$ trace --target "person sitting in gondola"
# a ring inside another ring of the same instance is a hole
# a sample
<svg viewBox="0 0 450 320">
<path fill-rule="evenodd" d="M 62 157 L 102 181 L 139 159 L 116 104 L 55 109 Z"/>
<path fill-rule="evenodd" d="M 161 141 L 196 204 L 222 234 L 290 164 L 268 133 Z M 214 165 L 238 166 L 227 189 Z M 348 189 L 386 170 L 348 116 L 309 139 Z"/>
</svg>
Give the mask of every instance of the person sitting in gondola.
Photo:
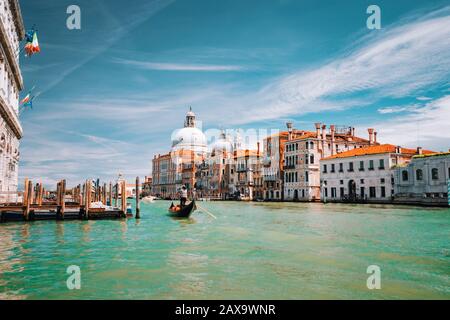
<svg viewBox="0 0 450 320">
<path fill-rule="evenodd" d="M 185 185 L 184 184 L 181 188 L 180 193 L 180 208 L 182 208 L 186 205 L 187 197 L 187 189 Z"/>
</svg>

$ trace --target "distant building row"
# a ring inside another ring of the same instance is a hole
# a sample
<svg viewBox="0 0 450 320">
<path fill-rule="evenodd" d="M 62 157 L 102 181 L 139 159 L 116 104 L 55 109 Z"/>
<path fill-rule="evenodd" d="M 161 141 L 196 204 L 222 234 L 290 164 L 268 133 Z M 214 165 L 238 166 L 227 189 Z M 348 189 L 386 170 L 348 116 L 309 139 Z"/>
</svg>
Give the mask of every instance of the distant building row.
<svg viewBox="0 0 450 320">
<path fill-rule="evenodd" d="M 190 110 L 187 115 L 184 128 L 178 131 L 173 139 L 171 152 L 153 157 L 152 193 L 163 198 L 175 198 L 182 185 L 187 187 L 191 195 L 200 198 L 282 201 L 376 202 L 385 203 L 404 203 L 438 205 L 448 205 L 449 153 L 437 153 L 419 148 L 413 150 L 386 144 L 380 144 L 377 140 L 377 132 L 369 127 L 367 139 L 356 136 L 354 128 L 316 123 L 314 131 L 297 130 L 293 128 L 291 123 L 287 123 L 287 130 L 264 138 L 262 151 L 258 142 L 256 150 L 243 149 L 238 137 L 233 141 L 222 132 L 218 140 L 208 149 L 205 136 L 195 125 L 195 114 Z"/>
</svg>

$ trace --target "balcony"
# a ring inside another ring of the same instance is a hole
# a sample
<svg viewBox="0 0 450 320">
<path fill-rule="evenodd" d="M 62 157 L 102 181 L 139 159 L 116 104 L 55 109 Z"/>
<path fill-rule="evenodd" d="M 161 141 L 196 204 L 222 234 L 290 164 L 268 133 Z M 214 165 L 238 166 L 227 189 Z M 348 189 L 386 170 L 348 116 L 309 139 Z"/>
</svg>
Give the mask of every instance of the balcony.
<svg viewBox="0 0 450 320">
<path fill-rule="evenodd" d="M 246 167 L 237 167 L 236 170 L 236 172 L 239 172 L 237 173 L 242 172 L 247 172 L 248 170 L 248 168 Z"/>
<path fill-rule="evenodd" d="M 293 164 L 289 165 L 284 165 L 283 168 L 284 170 L 289 169 L 294 169 L 297 167 Z"/>
<path fill-rule="evenodd" d="M 277 179 L 278 178 L 274 175 L 263 175 L 263 180 L 266 181 L 276 181 Z"/>
</svg>

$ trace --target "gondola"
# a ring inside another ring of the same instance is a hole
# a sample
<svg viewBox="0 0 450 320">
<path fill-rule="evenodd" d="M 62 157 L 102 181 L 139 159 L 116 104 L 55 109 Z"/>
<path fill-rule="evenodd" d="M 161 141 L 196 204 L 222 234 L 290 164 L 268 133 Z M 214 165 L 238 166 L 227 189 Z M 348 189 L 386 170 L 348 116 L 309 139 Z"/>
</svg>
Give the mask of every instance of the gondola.
<svg viewBox="0 0 450 320">
<path fill-rule="evenodd" d="M 188 218 L 195 209 L 196 211 L 196 207 L 194 199 L 192 202 L 182 208 L 177 210 L 177 208 L 180 206 L 175 206 L 173 202 L 172 202 L 170 207 L 169 208 L 169 212 L 171 216 L 175 217 L 184 218 Z"/>
</svg>

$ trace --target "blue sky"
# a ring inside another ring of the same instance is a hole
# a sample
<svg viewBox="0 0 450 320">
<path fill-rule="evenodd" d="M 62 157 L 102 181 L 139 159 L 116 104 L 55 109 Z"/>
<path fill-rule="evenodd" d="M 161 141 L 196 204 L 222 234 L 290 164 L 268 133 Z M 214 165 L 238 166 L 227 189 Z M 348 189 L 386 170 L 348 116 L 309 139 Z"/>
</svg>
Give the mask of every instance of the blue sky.
<svg viewBox="0 0 450 320">
<path fill-rule="evenodd" d="M 82 30 L 68 30 L 66 9 L 73 1 L 42 1 L 20 1 L 26 27 L 37 26 L 42 52 L 31 58 L 20 58 L 27 89 L 35 85 L 40 95 L 35 101 L 33 110 L 28 110 L 21 115 L 25 134 L 21 146 L 20 179 L 28 177 L 50 183 L 64 177 L 74 184 L 88 177 L 114 179 L 120 171 L 130 178 L 150 174 L 152 155 L 169 151 L 171 132 L 182 126 L 187 107 L 192 106 L 205 130 L 213 128 L 283 128 L 287 120 L 293 121 L 296 128 L 313 130 L 313 122 L 355 126 L 359 136 L 367 136 L 366 127 L 376 127 L 380 141 L 410 147 L 420 146 L 435 150 L 447 150 L 450 146 L 450 73 L 450 1 L 312 1 L 276 0 L 269 1 L 169 0 L 136 0 L 125 6 L 118 0 L 76 1 L 81 8 Z M 382 30 L 366 29 L 366 7 L 376 3 L 381 9 Z"/>
</svg>

